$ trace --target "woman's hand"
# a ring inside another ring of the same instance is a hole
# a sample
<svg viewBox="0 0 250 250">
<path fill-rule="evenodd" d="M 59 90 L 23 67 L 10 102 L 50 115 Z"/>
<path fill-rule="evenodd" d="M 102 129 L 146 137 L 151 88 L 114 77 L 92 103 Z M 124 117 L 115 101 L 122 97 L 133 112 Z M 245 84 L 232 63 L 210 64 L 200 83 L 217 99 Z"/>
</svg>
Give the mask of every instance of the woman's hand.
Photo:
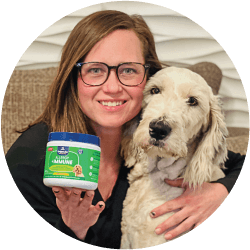
<svg viewBox="0 0 250 250">
<path fill-rule="evenodd" d="M 220 205 L 228 195 L 228 191 L 222 184 L 218 183 L 205 183 L 200 187 L 195 188 L 197 189 L 190 188 L 187 183 L 183 183 L 183 179 L 179 179 L 177 180 L 165 180 L 166 183 L 172 186 L 181 187 L 185 189 L 184 193 L 180 196 L 172 200 L 167 202 L 160 206 L 154 209 L 151 213 L 151 217 L 155 218 L 161 215 L 175 210 L 180 210 L 177 212 L 161 224 L 157 226 L 156 231 L 155 229 L 156 234 L 162 234 L 166 230 L 174 226 L 176 227 L 165 234 L 165 239 L 170 240 L 185 232 L 198 226 L 210 216 Z"/>
<path fill-rule="evenodd" d="M 78 238 L 83 240 L 85 237 L 89 228 L 90 227 L 95 224 L 98 219 L 100 214 L 104 209 L 105 203 L 101 201 L 94 206 L 93 207 L 92 202 L 94 195 L 94 191 L 85 190 L 74 188 L 70 191 L 60 187 L 53 187 L 52 190 L 56 197 L 56 203 L 58 207 L 61 212 L 62 218 L 65 224 L 75 233 Z M 86 191 L 84 198 L 81 198 L 81 192 Z"/>
</svg>

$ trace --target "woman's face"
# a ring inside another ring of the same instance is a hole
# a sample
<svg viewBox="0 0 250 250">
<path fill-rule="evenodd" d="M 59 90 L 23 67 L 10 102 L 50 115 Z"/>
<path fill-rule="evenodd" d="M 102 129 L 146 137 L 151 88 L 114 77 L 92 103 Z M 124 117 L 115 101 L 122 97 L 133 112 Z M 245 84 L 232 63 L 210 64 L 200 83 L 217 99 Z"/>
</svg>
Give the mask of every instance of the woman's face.
<svg viewBox="0 0 250 250">
<path fill-rule="evenodd" d="M 115 69 L 112 69 L 106 82 L 100 86 L 90 86 L 85 84 L 79 75 L 77 80 L 78 90 L 81 106 L 83 111 L 91 120 L 94 128 L 100 127 L 107 128 L 118 128 L 138 114 L 141 108 L 141 104 L 143 96 L 143 91 L 146 81 L 146 77 L 140 85 L 131 87 L 125 86 L 120 83 L 117 77 Z M 143 64 L 145 63 L 142 51 L 142 46 L 140 41 L 134 32 L 130 30 L 116 30 L 97 43 L 87 55 L 84 62 L 103 62 L 110 66 L 116 66 L 121 63 L 128 62 L 137 62 Z"/>
</svg>

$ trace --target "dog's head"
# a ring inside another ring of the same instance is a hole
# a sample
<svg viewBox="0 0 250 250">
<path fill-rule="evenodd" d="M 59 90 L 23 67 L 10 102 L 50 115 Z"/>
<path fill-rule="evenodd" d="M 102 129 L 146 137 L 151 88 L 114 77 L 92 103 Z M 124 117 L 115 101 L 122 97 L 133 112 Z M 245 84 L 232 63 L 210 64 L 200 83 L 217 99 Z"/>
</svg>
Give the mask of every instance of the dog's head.
<svg viewBox="0 0 250 250">
<path fill-rule="evenodd" d="M 227 153 L 225 145 L 225 136 L 227 133 L 225 122 L 219 106 L 217 97 L 213 95 L 212 90 L 201 76 L 187 69 L 183 69 L 174 67 L 170 67 L 159 71 L 149 80 L 144 90 L 144 94 L 142 119 L 134 135 L 134 143 L 143 148 L 147 154 L 151 156 L 170 157 L 180 158 L 181 157 L 186 157 L 191 151 L 193 156 L 192 161 L 193 167 L 189 166 L 190 173 L 185 176 L 187 181 L 189 175 L 202 171 L 202 166 L 195 166 L 198 164 L 205 164 L 209 161 L 213 164 L 219 164 L 224 161 Z M 201 178 L 201 182 L 205 181 Z"/>
<path fill-rule="evenodd" d="M 79 165 L 75 165 L 73 169 L 73 172 L 77 174 L 82 174 L 82 167 Z"/>
</svg>

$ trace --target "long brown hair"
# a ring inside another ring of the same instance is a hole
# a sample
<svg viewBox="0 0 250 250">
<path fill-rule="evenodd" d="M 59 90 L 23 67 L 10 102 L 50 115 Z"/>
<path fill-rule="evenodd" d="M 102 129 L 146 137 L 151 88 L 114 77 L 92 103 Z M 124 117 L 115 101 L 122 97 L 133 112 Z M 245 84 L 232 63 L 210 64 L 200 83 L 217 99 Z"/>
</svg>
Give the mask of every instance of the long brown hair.
<svg viewBox="0 0 250 250">
<path fill-rule="evenodd" d="M 57 75 L 51 86 L 44 111 L 29 127 L 41 122 L 47 123 L 50 131 L 63 131 L 94 134 L 94 132 L 90 125 L 89 119 L 86 116 L 82 111 L 78 96 L 77 87 L 77 70 L 74 66 L 76 63 L 83 60 L 97 42 L 112 32 L 119 29 L 133 30 L 141 41 L 142 45 L 145 62 L 150 64 L 149 76 L 153 75 L 157 70 L 161 69 L 161 65 L 156 54 L 154 38 L 149 28 L 141 16 L 135 15 L 130 16 L 120 11 L 107 10 L 96 12 L 86 17 L 79 22 L 72 31 L 63 49 Z"/>
</svg>

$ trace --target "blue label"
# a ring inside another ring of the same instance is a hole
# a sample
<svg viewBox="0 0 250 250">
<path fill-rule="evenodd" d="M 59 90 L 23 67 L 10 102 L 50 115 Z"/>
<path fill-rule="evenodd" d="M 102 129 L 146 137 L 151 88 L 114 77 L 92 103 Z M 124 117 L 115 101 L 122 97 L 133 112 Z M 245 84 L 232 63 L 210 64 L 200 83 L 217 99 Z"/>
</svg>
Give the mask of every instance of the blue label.
<svg viewBox="0 0 250 250">
<path fill-rule="evenodd" d="M 58 146 L 57 153 L 59 155 L 68 155 L 69 150 L 69 146 Z"/>
</svg>

